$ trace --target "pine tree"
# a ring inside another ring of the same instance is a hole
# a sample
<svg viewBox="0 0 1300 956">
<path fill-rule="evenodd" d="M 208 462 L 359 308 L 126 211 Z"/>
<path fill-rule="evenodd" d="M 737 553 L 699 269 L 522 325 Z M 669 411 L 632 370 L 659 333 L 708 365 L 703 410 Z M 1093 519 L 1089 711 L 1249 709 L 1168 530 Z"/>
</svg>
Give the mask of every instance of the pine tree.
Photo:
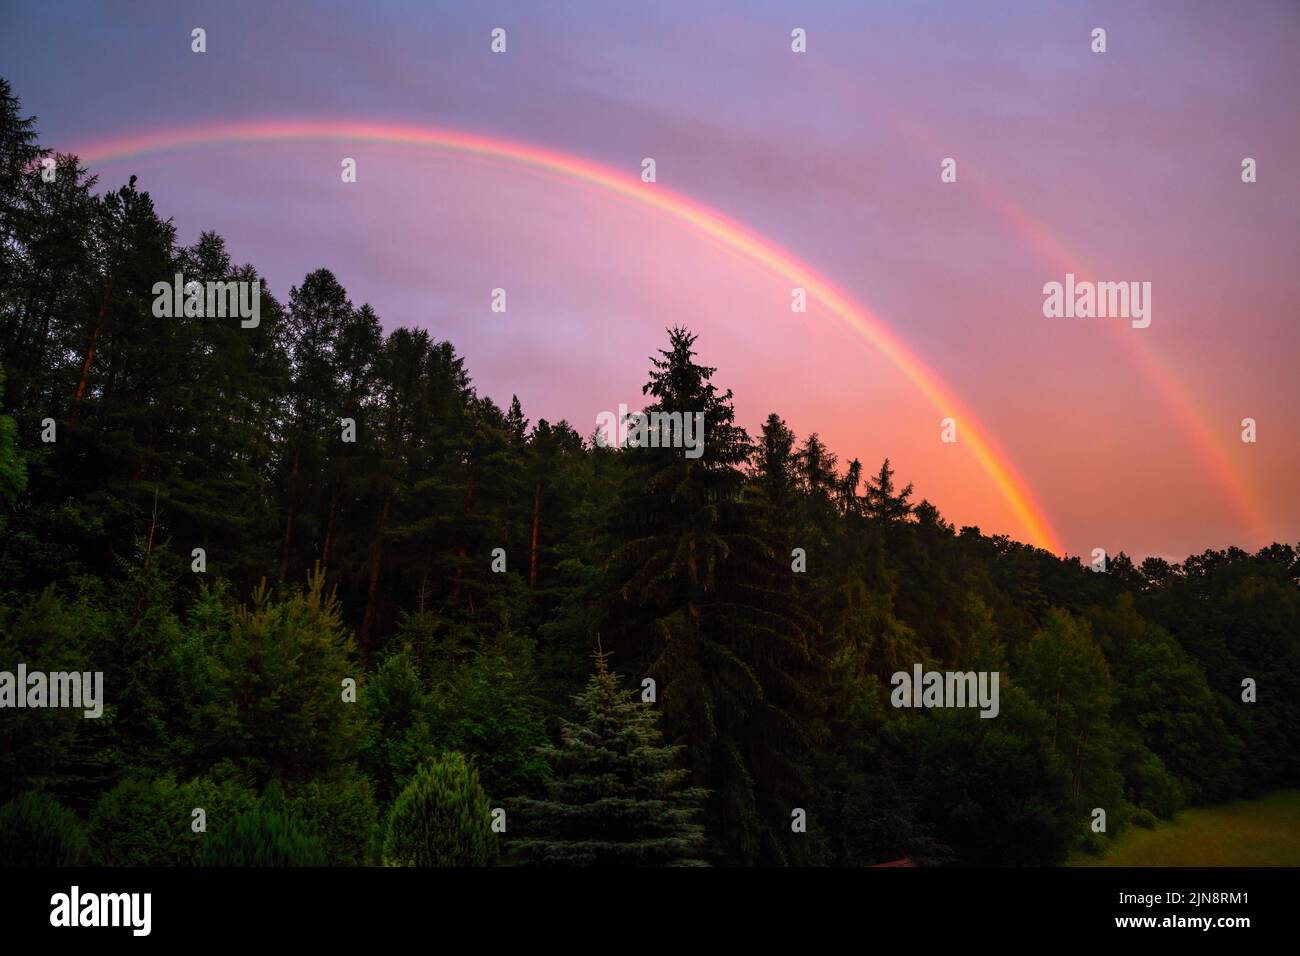
<svg viewBox="0 0 1300 956">
<path fill-rule="evenodd" d="M 574 700 L 585 715 L 581 723 L 563 722 L 560 746 L 542 749 L 556 776 L 548 784 L 548 799 L 516 801 L 525 820 L 525 836 L 512 845 L 525 860 L 540 865 L 644 866 L 704 864 L 698 857 L 704 841 L 704 828 L 694 821 L 706 791 L 684 786 L 688 772 L 675 766 L 681 746 L 664 746 L 657 724 L 659 717 L 651 705 L 637 700 L 633 691 L 621 688 L 621 676 L 606 669 L 604 653 L 596 655 L 598 669 Z"/>
</svg>

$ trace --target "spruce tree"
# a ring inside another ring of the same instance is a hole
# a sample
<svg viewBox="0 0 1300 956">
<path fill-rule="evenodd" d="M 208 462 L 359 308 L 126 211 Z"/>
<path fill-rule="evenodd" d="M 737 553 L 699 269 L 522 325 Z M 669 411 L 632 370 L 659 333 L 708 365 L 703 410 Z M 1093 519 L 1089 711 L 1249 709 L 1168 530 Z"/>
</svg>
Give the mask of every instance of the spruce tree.
<svg viewBox="0 0 1300 956">
<path fill-rule="evenodd" d="M 869 479 L 866 490 L 867 514 L 887 524 L 905 520 L 912 514 L 913 507 L 908 501 L 914 489 L 911 483 L 896 491 L 894 481 L 894 471 L 888 458 L 884 458 L 879 474 Z"/>
<path fill-rule="evenodd" d="M 763 527 L 763 512 L 744 497 L 745 465 L 774 451 L 756 451 L 744 429 L 736 425 L 732 394 L 711 382 L 716 369 L 695 362 L 695 335 L 685 328 L 669 329 L 670 349 L 660 351 L 643 391 L 655 400 L 645 411 L 704 415 L 704 454 L 692 459 L 680 448 L 631 447 L 618 452 L 628 470 L 625 489 L 614 515 L 612 535 L 622 542 L 610 557 L 608 579 L 618 589 L 604 623 L 641 671 L 660 682 L 667 738 L 684 744 L 694 783 L 710 790 L 705 814 L 712 842 L 730 863 L 808 862 L 815 847 L 788 828 L 790 808 L 804 805 L 814 787 L 808 759 L 824 732 L 824 664 L 815 642 L 814 625 L 799 605 L 785 541 Z"/>
<path fill-rule="evenodd" d="M 512 846 L 526 861 L 539 865 L 640 866 L 705 865 L 698 857 L 704 842 L 704 828 L 695 821 L 706 790 L 684 787 L 688 772 L 675 766 L 680 746 L 664 746 L 658 726 L 658 715 L 652 706 L 636 699 L 633 691 L 622 688 L 620 675 L 607 671 L 603 652 L 596 655 L 598 669 L 574 700 L 585 714 L 581 723 L 563 722 L 560 746 L 542 748 L 554 772 L 546 799 L 518 801 L 526 835 Z"/>
</svg>

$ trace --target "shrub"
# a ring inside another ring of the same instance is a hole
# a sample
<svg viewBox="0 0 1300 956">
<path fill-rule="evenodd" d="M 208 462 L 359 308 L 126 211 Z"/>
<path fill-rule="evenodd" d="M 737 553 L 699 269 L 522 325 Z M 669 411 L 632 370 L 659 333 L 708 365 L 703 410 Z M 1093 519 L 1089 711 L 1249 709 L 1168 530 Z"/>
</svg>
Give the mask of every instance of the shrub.
<svg viewBox="0 0 1300 956">
<path fill-rule="evenodd" d="M 294 816 L 302 821 L 316 836 L 324 849 L 328 865 L 343 866 L 359 866 L 367 863 L 377 826 L 377 810 L 371 785 L 364 777 L 351 777 L 335 781 L 312 781 L 287 800 Z"/>
<path fill-rule="evenodd" d="M 105 866 L 175 866 L 192 865 L 206 840 L 206 834 L 193 831 L 193 809 L 204 809 L 208 826 L 215 830 L 239 813 L 252 809 L 257 799 L 252 790 L 230 781 L 217 782 L 207 778 L 200 778 L 179 785 L 170 776 L 151 779 L 127 779 L 102 797 L 91 814 L 90 837 L 96 861 Z"/>
<path fill-rule="evenodd" d="M 0 807 L 0 866 L 74 866 L 82 862 L 85 854 L 85 835 L 75 815 L 48 795 L 29 792 Z"/>
<path fill-rule="evenodd" d="M 1170 773 L 1157 755 L 1148 752 L 1130 767 L 1128 773 L 1137 803 L 1159 818 L 1172 819 L 1183 804 L 1183 792 L 1178 780 Z"/>
<path fill-rule="evenodd" d="M 1092 831 L 1090 827 L 1085 827 L 1081 832 L 1077 840 L 1077 847 L 1083 851 L 1094 856 L 1105 856 L 1111 844 L 1108 834 Z"/>
<path fill-rule="evenodd" d="M 96 861 L 104 866 L 168 866 L 188 862 L 183 834 L 189 829 L 184 816 L 177 812 L 175 782 L 168 777 L 154 780 L 127 779 L 103 795 L 93 809 L 90 821 L 90 837 Z"/>
<path fill-rule="evenodd" d="M 495 864 L 498 854 L 497 838 L 491 829 L 491 809 L 476 772 L 459 752 L 451 752 L 421 765 L 390 811 L 383 855 L 385 864 L 393 866 L 485 866 Z"/>
<path fill-rule="evenodd" d="M 1138 826 L 1148 829 L 1152 829 L 1156 826 L 1157 818 L 1155 814 L 1144 808 L 1139 808 L 1134 813 L 1131 822 Z"/>
<path fill-rule="evenodd" d="M 368 728 L 368 737 L 361 756 L 363 769 L 374 785 L 377 798 L 385 804 L 394 800 L 424 757 L 438 749 L 433 743 L 428 722 L 430 704 L 428 695 L 423 688 L 423 681 L 410 655 L 401 652 L 388 656 L 362 687 L 361 704 Z"/>
<path fill-rule="evenodd" d="M 205 712 L 207 741 L 216 752 L 241 755 L 241 767 L 254 773 L 258 779 L 311 780 L 354 758 L 364 730 L 358 709 L 340 705 L 340 678 L 354 672 L 352 638 L 342 622 L 340 605 L 333 593 L 324 591 L 324 574 L 319 569 L 308 577 L 308 591 L 274 599 L 265 583 L 253 592 L 252 608 L 237 608 L 230 616 L 229 637 L 219 644 L 212 662 L 216 696 Z"/>
<path fill-rule="evenodd" d="M 485 791 L 496 796 L 539 792 L 548 768 L 539 751 L 548 742 L 524 654 L 516 664 L 503 654 L 487 654 L 461 667 L 434 692 L 430 724 L 441 749 L 473 754 Z"/>
<path fill-rule="evenodd" d="M 206 841 L 197 858 L 197 864 L 203 866 L 263 866 L 300 867 L 323 866 L 327 861 L 326 853 L 319 840 L 289 815 L 259 807 L 236 816 Z"/>
</svg>

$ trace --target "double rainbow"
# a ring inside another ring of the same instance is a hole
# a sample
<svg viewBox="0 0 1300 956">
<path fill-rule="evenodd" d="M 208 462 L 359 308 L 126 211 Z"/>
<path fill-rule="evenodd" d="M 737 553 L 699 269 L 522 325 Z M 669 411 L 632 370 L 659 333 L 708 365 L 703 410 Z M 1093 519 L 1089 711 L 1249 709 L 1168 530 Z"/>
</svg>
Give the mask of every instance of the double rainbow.
<svg viewBox="0 0 1300 956">
<path fill-rule="evenodd" d="M 1058 537 L 1024 480 L 976 417 L 876 314 L 801 260 L 763 236 L 699 202 L 657 184 L 647 185 L 638 178 L 568 154 L 502 139 L 458 131 L 405 125 L 359 122 L 296 120 L 237 123 L 158 131 L 100 141 L 72 150 L 85 163 L 105 164 L 147 155 L 204 147 L 296 141 L 366 142 L 427 148 L 510 162 L 566 177 L 635 201 L 693 228 L 785 278 L 868 341 L 908 379 L 943 417 L 954 417 L 961 425 L 962 444 L 969 450 L 1022 525 L 1024 534 L 1031 543 L 1059 554 L 1064 552 Z"/>
</svg>

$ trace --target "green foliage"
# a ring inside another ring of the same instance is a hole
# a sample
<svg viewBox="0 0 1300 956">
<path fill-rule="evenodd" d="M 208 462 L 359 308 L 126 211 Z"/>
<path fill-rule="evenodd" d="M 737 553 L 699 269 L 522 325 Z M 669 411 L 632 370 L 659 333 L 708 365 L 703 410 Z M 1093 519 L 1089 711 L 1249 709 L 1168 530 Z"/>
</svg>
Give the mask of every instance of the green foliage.
<svg viewBox="0 0 1300 956">
<path fill-rule="evenodd" d="M 1051 722 L 1017 687 L 1004 685 L 1001 692 L 1001 713 L 998 719 L 983 719 L 973 710 L 937 710 L 913 717 L 908 733 L 898 739 L 915 769 L 907 785 L 915 795 L 920 815 L 933 827 L 935 839 L 952 849 L 962 863 L 986 865 L 1043 865 L 1064 862 L 1078 818 L 1072 813 L 1068 777 L 1050 746 Z"/>
<path fill-rule="evenodd" d="M 1198 664 L 1218 704 L 1204 718 L 1212 722 L 1215 711 L 1221 717 L 1239 750 L 1241 765 L 1233 768 L 1218 732 L 1209 741 L 1211 753 L 1218 752 L 1188 786 L 1198 798 L 1219 800 L 1238 791 L 1252 794 L 1294 781 L 1300 773 L 1300 605 L 1300 566 L 1295 549 L 1288 545 L 1273 545 L 1252 556 L 1235 548 L 1189 557 L 1183 565 L 1163 568 L 1159 586 L 1144 591 L 1135 602 L 1139 612 L 1165 629 Z M 1253 705 L 1242 702 L 1242 680 L 1249 677 L 1270 693 Z"/>
<path fill-rule="evenodd" d="M 372 786 L 363 776 L 349 776 L 336 781 L 314 780 L 304 786 L 287 801 L 291 814 L 317 837 L 324 851 L 326 864 L 333 866 L 359 866 L 369 863 L 376 842 L 378 817 Z"/>
<path fill-rule="evenodd" d="M 1018 653 L 1013 676 L 1019 686 L 1025 689 L 1049 719 L 1051 748 L 1068 769 L 1071 795 L 1079 812 L 1094 806 L 1116 806 L 1122 793 L 1114 766 L 1108 719 L 1112 701 L 1112 685 L 1104 657 L 1095 644 L 1087 624 L 1058 609 L 1050 609 L 1044 625 Z"/>
<path fill-rule="evenodd" d="M 498 840 L 491 828 L 491 806 L 479 782 L 477 773 L 460 753 L 450 752 L 421 764 L 406 787 L 394 802 L 389 815 L 383 850 L 383 861 L 388 866 L 477 867 L 494 865 L 498 856 Z"/>
<path fill-rule="evenodd" d="M 1107 649 L 1116 681 L 1118 723 L 1132 730 L 1153 755 L 1154 763 L 1144 757 L 1132 765 L 1135 774 L 1128 784 L 1141 794 L 1141 803 L 1163 818 L 1171 818 L 1185 796 L 1196 803 L 1219 799 L 1234 792 L 1242 744 L 1231 735 L 1221 714 L 1221 707 L 1198 665 L 1163 628 L 1146 621 L 1136 612 L 1131 595 L 1124 594 L 1112 610 L 1094 609 L 1091 615 L 1100 640 Z"/>
<path fill-rule="evenodd" d="M 435 689 L 431 706 L 431 732 L 439 748 L 477 755 L 475 766 L 486 791 L 494 796 L 530 793 L 538 789 L 548 766 L 537 750 L 546 742 L 545 730 L 532 689 L 532 679 L 525 655 L 518 653 L 488 653 L 460 667 Z"/>
<path fill-rule="evenodd" d="M 58 794 L 80 794 L 93 788 L 107 772 L 102 754 L 103 735 L 113 718 L 111 698 L 102 717 L 88 721 L 80 711 L 58 708 L 0 708 L 0 735 L 6 744 L 0 748 L 0 798 L 12 799 L 24 788 L 39 785 Z M 104 666 L 101 651 L 111 643 L 112 629 L 111 617 L 100 609 L 93 591 L 73 600 L 61 596 L 52 584 L 14 606 L 0 605 L 0 667 L 13 672 L 18 662 L 25 662 L 31 670 L 91 672 Z"/>
<path fill-rule="evenodd" d="M 710 791 L 705 824 L 740 862 L 809 862 L 810 843 L 789 831 L 788 808 L 805 804 L 813 791 L 811 760 L 825 733 L 826 701 L 821 693 L 827 665 L 809 619 L 790 587 L 789 566 L 769 541 L 779 542 L 780 531 L 765 527 L 744 502 L 745 466 L 754 452 L 748 434 L 736 424 L 732 395 L 711 381 L 716 369 L 695 362 L 695 335 L 683 328 L 669 329 L 669 348 L 659 352 L 643 390 L 653 401 L 644 411 L 702 415 L 709 453 L 695 460 L 673 447 L 624 449 L 628 487 L 612 520 L 610 533 L 619 543 L 610 560 L 605 634 L 615 653 L 627 655 L 631 668 L 658 681 L 667 735 L 682 742 L 694 783 Z"/>
<path fill-rule="evenodd" d="M 1116 738 L 1120 745 L 1117 758 L 1122 770 L 1129 798 L 1137 807 L 1151 812 L 1161 819 L 1173 819 L 1175 813 L 1185 804 L 1185 795 L 1178 778 L 1169 772 L 1161 758 L 1132 737 L 1130 731 L 1126 730 Z"/>
<path fill-rule="evenodd" d="M 4 531 L 7 521 L 7 512 L 26 488 L 27 478 L 25 459 L 19 449 L 17 439 L 17 423 L 12 417 L 3 413 L 4 369 L 0 366 L 0 532 Z"/>
<path fill-rule="evenodd" d="M 277 867 L 309 867 L 324 866 L 328 862 L 327 853 L 319 840 L 298 821 L 282 812 L 256 807 L 233 817 L 205 840 L 196 860 L 196 865 L 230 867 L 266 866 Z"/>
<path fill-rule="evenodd" d="M 404 651 L 385 657 L 362 688 L 361 700 L 367 724 L 367 735 L 362 754 L 362 767 L 374 783 L 378 799 L 386 803 L 391 802 L 402 789 L 421 761 L 434 749 L 432 733 L 429 725 L 431 706 L 430 696 L 409 654 Z"/>
<path fill-rule="evenodd" d="M 193 865 L 207 840 L 207 833 L 194 831 L 194 809 L 203 809 L 208 830 L 216 831 L 228 820 L 256 806 L 256 792 L 234 781 L 199 778 L 180 784 L 168 776 L 151 779 L 128 778 L 104 795 L 95 806 L 90 819 L 90 838 L 98 864 L 109 866 L 172 866 Z"/>
<path fill-rule="evenodd" d="M 545 800 L 514 800 L 524 821 L 513 847 L 525 860 L 540 865 L 635 866 L 668 865 L 699 865 L 705 830 L 696 820 L 705 791 L 683 786 L 688 772 L 676 765 L 681 747 L 662 746 L 656 709 L 621 687 L 619 675 L 605 672 L 603 656 L 600 669 L 574 701 L 583 713 L 582 723 L 563 722 L 560 747 L 548 747 L 545 752 L 555 771 Z"/>
<path fill-rule="evenodd" d="M 48 795 L 28 792 L 0 807 L 0 866 L 10 867 L 25 866 L 74 866 L 83 863 L 86 853 L 86 838 L 76 816 Z"/>
<path fill-rule="evenodd" d="M 359 669 L 352 660 L 352 642 L 341 621 L 336 597 L 325 592 L 324 574 L 318 571 L 308 578 L 308 590 L 275 600 L 264 586 L 254 591 L 252 607 L 236 609 L 231 616 L 229 638 L 215 650 L 213 663 L 217 697 L 209 708 L 210 736 L 219 753 L 230 756 L 261 778 L 308 779 L 352 758 L 359 748 L 362 733 L 357 706 L 342 702 L 342 679 L 359 676 Z"/>
</svg>

